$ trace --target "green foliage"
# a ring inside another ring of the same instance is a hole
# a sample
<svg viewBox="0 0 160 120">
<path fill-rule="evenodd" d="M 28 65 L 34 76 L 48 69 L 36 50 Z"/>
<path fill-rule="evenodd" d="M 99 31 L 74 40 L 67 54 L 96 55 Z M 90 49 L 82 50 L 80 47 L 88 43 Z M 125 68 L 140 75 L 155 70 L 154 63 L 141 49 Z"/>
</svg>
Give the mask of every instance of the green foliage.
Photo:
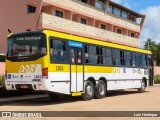
<svg viewBox="0 0 160 120">
<path fill-rule="evenodd" d="M 5 75 L 0 75 L 0 87 L 4 87 L 5 85 Z"/>
<path fill-rule="evenodd" d="M 144 45 L 144 49 L 149 50 L 152 52 L 152 56 L 154 61 L 155 61 L 157 66 L 160 66 L 160 44 L 157 44 L 156 42 L 149 38 L 149 40 L 148 38 Z"/>
<path fill-rule="evenodd" d="M 154 83 L 156 84 L 160 84 L 160 75 L 156 75 L 155 77 L 154 75 Z"/>
</svg>

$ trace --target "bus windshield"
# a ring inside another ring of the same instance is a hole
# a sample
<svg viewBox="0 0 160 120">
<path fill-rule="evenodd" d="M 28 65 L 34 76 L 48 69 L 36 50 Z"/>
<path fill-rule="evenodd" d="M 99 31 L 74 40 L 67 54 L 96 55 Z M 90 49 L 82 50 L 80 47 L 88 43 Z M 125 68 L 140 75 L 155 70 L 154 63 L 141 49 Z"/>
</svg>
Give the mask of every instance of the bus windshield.
<svg viewBox="0 0 160 120">
<path fill-rule="evenodd" d="M 41 34 L 31 35 L 33 34 L 26 35 L 26 34 L 24 35 L 19 35 L 8 38 L 8 44 L 7 59 L 11 60 L 12 61 L 16 61 L 35 60 L 45 55 L 46 55 L 46 42 L 45 35 Z"/>
</svg>

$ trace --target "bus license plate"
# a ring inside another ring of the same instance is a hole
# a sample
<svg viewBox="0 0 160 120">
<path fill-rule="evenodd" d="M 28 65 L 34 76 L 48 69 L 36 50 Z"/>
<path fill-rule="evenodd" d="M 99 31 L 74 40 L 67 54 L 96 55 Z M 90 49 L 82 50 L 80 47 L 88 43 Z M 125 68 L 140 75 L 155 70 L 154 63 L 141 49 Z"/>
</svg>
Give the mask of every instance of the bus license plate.
<svg viewBox="0 0 160 120">
<path fill-rule="evenodd" d="M 20 85 L 22 86 L 20 87 L 24 89 L 25 87 L 25 89 L 28 88 L 28 85 Z"/>
</svg>

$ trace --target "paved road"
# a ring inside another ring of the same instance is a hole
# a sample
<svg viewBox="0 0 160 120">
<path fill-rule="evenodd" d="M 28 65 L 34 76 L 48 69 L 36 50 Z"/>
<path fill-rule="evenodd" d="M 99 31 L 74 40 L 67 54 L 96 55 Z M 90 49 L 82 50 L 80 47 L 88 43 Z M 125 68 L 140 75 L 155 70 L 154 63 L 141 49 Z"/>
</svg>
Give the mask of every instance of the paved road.
<svg viewBox="0 0 160 120">
<path fill-rule="evenodd" d="M 153 87 L 147 88 L 145 93 L 139 93 L 135 90 L 131 89 L 132 90 L 114 92 L 112 93 L 108 93 L 107 97 L 103 99 L 94 99 L 90 101 L 83 101 L 79 98 L 68 97 L 62 98 L 58 100 L 51 100 L 50 98 L 46 98 L 38 100 L 39 99 L 34 100 L 30 100 L 23 102 L 18 102 L 6 105 L 0 106 L 0 111 L 50 111 L 160 111 L 160 86 L 155 86 L 157 87 Z M 74 119 L 83 120 L 96 120 L 98 119 L 96 118 L 86 118 L 82 117 L 80 118 L 71 118 L 73 119 L 67 118 L 58 118 L 60 119 L 70 120 Z M 160 118 L 138 118 L 132 117 L 134 118 L 129 118 L 129 120 L 159 120 Z M 106 120 L 110 119 L 115 120 L 128 120 L 128 118 L 99 118 L 98 120 Z M 45 118 L 40 119 L 42 120 L 46 120 L 50 119 L 53 120 L 53 118 Z M 16 117 L 16 120 L 22 120 L 22 118 L 17 119 Z M 3 120 L 8 120 L 7 118 L 5 119 L 3 117 Z M 54 118 L 54 119 L 58 119 L 56 118 Z"/>
</svg>

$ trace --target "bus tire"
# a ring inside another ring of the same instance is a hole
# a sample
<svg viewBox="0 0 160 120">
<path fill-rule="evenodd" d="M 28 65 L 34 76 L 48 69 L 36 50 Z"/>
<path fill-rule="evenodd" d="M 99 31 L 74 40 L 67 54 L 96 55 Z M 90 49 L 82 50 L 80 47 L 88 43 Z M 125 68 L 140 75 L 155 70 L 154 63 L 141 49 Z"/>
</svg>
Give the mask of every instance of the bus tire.
<svg viewBox="0 0 160 120">
<path fill-rule="evenodd" d="M 89 100 L 93 99 L 94 95 L 94 86 L 92 82 L 91 81 L 87 81 L 85 85 L 85 94 L 84 92 L 81 96 L 83 100 Z"/>
<path fill-rule="evenodd" d="M 141 88 L 138 88 L 138 92 L 141 93 L 143 93 L 145 90 L 145 82 L 144 79 L 141 83 Z"/>
<path fill-rule="evenodd" d="M 61 96 L 53 92 L 49 92 L 48 94 L 51 99 L 54 100 L 61 98 L 59 97 Z"/>
<path fill-rule="evenodd" d="M 105 97 L 106 95 L 106 85 L 104 81 L 100 80 L 96 86 L 95 89 L 95 98 L 100 99 Z"/>
</svg>

